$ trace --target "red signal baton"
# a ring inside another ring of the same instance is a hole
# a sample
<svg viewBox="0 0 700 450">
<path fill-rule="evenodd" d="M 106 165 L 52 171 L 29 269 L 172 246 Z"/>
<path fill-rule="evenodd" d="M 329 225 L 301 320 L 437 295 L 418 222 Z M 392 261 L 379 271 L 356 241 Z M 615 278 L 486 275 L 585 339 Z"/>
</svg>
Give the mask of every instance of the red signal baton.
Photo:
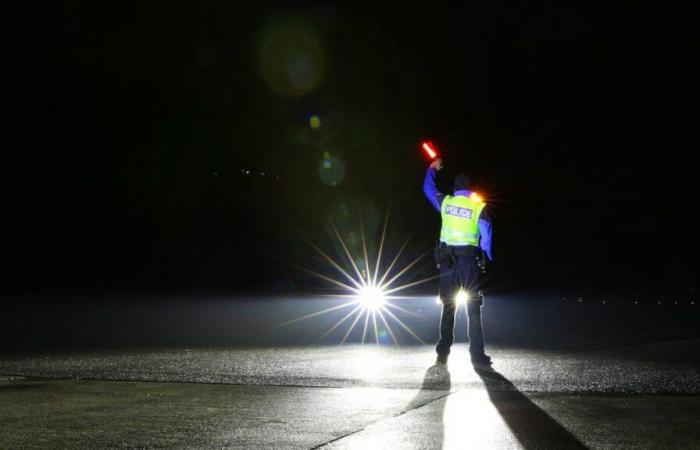
<svg viewBox="0 0 700 450">
<path fill-rule="evenodd" d="M 430 141 L 425 141 L 421 144 L 423 149 L 431 160 L 437 159 L 438 155 L 437 151 L 433 145 Z"/>
</svg>

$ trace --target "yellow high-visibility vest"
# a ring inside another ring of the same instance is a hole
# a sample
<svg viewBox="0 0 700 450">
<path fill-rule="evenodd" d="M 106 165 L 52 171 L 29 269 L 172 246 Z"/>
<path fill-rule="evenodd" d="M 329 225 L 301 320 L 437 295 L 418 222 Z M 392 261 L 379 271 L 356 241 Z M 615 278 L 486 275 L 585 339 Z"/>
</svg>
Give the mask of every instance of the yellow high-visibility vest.
<svg viewBox="0 0 700 450">
<path fill-rule="evenodd" d="M 468 245 L 479 246 L 479 240 L 478 219 L 486 204 L 476 195 L 473 193 L 471 197 L 461 196 L 453 196 L 449 195 L 444 198 L 441 207 L 442 226 L 440 240 L 448 245 L 461 246 Z"/>
</svg>

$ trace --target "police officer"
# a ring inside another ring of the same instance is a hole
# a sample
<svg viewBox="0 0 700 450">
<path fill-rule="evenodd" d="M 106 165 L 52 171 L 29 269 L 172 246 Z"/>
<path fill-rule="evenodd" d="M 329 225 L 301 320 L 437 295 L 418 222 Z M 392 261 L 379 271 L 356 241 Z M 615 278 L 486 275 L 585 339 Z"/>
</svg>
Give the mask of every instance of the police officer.
<svg viewBox="0 0 700 450">
<path fill-rule="evenodd" d="M 481 318 L 481 308 L 483 301 L 479 285 L 480 261 L 484 254 L 492 261 L 492 225 L 484 210 L 485 204 L 475 193 L 469 190 L 469 178 L 462 173 L 455 178 L 453 195 L 445 195 L 438 191 L 435 181 L 436 174 L 443 166 L 442 159 L 437 159 L 428 167 L 424 182 L 424 193 L 433 206 L 441 213 L 442 225 L 439 244 L 436 250 L 436 259 L 440 273 L 440 299 L 443 305 L 440 328 L 440 338 L 436 348 L 437 354 L 437 363 L 446 364 L 454 338 L 454 325 L 458 294 L 462 289 L 467 296 L 468 331 L 470 343 L 469 347 L 472 363 L 480 365 L 490 365 L 491 360 L 484 350 L 484 339 Z"/>
</svg>

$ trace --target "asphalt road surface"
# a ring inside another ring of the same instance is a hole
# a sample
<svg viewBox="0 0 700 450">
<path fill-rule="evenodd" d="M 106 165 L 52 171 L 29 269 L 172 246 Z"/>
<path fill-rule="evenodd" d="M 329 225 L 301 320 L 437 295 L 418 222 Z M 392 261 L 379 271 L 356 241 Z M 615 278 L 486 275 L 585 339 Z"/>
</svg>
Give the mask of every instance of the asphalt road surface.
<svg viewBox="0 0 700 450">
<path fill-rule="evenodd" d="M 106 351 L 5 357 L 0 365 L 0 448 L 103 448 L 110 447 L 181 448 L 534 448 L 698 448 L 700 440 L 700 340 L 599 348 L 586 348 L 560 351 L 492 347 L 493 371 L 476 370 L 468 363 L 466 345 L 456 345 L 447 367 L 435 366 L 432 347 L 357 345 L 278 348 L 237 348 Z"/>
<path fill-rule="evenodd" d="M 391 320 L 400 347 L 394 344 L 380 323 L 378 336 L 369 335 L 362 345 L 362 316 L 355 331 L 347 334 L 353 316 L 320 341 L 319 337 L 347 314 L 345 308 L 297 322 L 288 321 L 329 306 L 327 299 L 301 302 L 166 304 L 142 303 L 41 307 L 31 306 L 4 316 L 6 341 L 10 337 L 25 344 L 0 352 L 0 448 L 487 448 L 700 448 L 700 338 L 670 334 L 670 327 L 642 335 L 631 329 L 648 330 L 660 315 L 653 310 L 587 308 L 577 301 L 562 309 L 559 303 L 530 303 L 526 309 L 507 302 L 486 304 L 484 320 L 487 332 L 496 337 L 486 346 L 494 361 L 492 370 L 475 369 L 468 361 L 466 343 L 455 344 L 447 367 L 435 365 L 434 343 L 439 307 L 430 298 L 402 304 L 409 313 L 396 315 L 427 344 L 421 344 Z M 82 349 L 74 342 L 111 343 Z M 688 324 L 689 308 L 675 325 Z M 30 312 L 41 310 L 40 320 L 32 321 Z M 75 340 L 65 339 L 67 330 L 75 331 Z M 52 332 L 60 342 L 48 346 Z M 458 340 L 464 340 L 464 329 L 458 329 Z M 10 327 L 12 319 L 23 326 Z M 673 325 L 671 315 L 663 323 Z M 337 345 L 347 333 L 346 343 Z"/>
</svg>

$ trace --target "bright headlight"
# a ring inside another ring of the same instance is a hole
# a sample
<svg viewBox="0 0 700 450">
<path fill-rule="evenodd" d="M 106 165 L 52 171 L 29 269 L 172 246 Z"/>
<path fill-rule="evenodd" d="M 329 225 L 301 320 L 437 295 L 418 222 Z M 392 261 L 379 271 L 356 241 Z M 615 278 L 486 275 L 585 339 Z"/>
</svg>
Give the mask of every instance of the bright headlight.
<svg viewBox="0 0 700 450">
<path fill-rule="evenodd" d="M 360 292 L 358 296 L 360 304 L 364 307 L 368 309 L 375 310 L 383 306 L 385 302 L 385 297 L 382 291 L 379 287 L 373 286 L 366 286 L 360 290 Z"/>
<path fill-rule="evenodd" d="M 469 299 L 469 294 L 464 290 L 460 289 L 456 295 L 455 298 L 455 302 L 458 304 L 466 304 Z"/>
</svg>

